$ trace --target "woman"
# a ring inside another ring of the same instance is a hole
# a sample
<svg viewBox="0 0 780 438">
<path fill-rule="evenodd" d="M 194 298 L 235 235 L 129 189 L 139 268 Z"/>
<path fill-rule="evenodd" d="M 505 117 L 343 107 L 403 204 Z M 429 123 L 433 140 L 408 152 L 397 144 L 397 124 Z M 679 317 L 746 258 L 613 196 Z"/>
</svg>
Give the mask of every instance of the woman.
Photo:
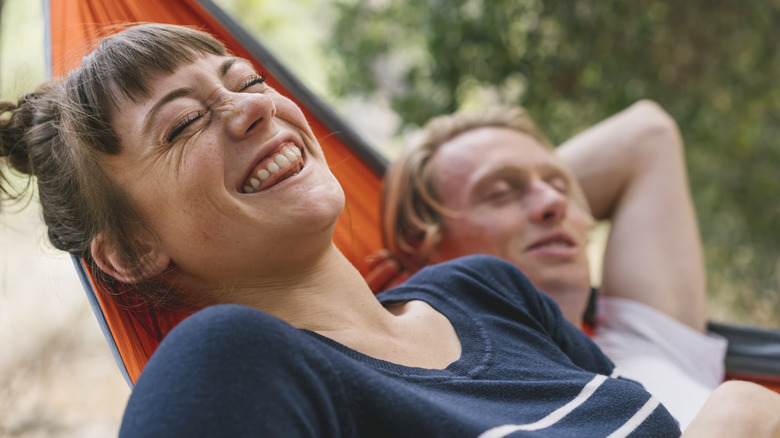
<svg viewBox="0 0 780 438">
<path fill-rule="evenodd" d="M 86 257 L 111 281 L 126 283 L 159 305 L 205 308 L 180 324 L 163 342 L 135 386 L 123 420 L 121 436 L 506 436 L 510 434 L 678 436 L 680 431 L 668 412 L 637 383 L 613 375 L 613 366 L 586 337 L 564 320 L 556 306 L 533 288 L 516 268 L 492 258 L 476 257 L 425 270 L 402 287 L 375 299 L 362 277 L 334 247 L 330 238 L 345 200 L 300 109 L 266 85 L 248 62 L 230 56 L 212 37 L 190 29 L 163 25 L 140 25 L 108 38 L 61 84 L 52 84 L 3 109 L 12 113 L 2 127 L 2 150 L 16 169 L 36 176 L 52 244 Z M 701 431 L 714 424 L 705 417 Z"/>
</svg>

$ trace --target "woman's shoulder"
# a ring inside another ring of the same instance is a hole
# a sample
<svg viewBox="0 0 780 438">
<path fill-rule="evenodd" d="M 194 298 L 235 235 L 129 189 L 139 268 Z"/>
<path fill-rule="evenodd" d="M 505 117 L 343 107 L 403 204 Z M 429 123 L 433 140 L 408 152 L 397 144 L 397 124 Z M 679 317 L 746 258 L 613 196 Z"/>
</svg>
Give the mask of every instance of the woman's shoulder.
<svg viewBox="0 0 780 438">
<path fill-rule="evenodd" d="M 345 401 L 339 375 L 316 342 L 304 332 L 270 315 L 256 309 L 235 305 L 220 305 L 201 310 L 183 321 L 164 339 L 139 378 L 129 400 L 122 426 L 123 433 L 128 436 L 247 436 L 256 434 L 274 436 L 301 436 L 301 430 L 323 430 L 322 436 L 339 436 L 339 432 L 328 429 L 338 426 L 340 419 L 334 414 Z M 301 420 L 292 413 L 304 411 L 311 414 Z"/>
<path fill-rule="evenodd" d="M 200 343 L 214 343 L 220 345 L 226 345 L 251 341 L 273 342 L 274 338 L 285 339 L 290 339 L 292 334 L 299 331 L 283 321 L 264 312 L 247 306 L 226 304 L 207 307 L 195 313 L 177 325 L 163 341 L 162 345 L 171 344 L 187 344 L 190 339 L 196 340 Z M 301 340 L 305 337 L 301 334 Z M 292 336 L 293 340 L 298 336 Z"/>
<path fill-rule="evenodd" d="M 150 359 L 142 376 L 165 370 L 178 369 L 195 379 L 210 379 L 216 375 L 231 376 L 240 374 L 250 363 L 253 373 L 273 375 L 282 380 L 288 375 L 316 368 L 328 374 L 330 358 L 326 356 L 327 349 L 305 332 L 276 317 L 254 308 L 238 305 L 217 305 L 200 310 L 177 325 L 165 338 Z"/>
</svg>

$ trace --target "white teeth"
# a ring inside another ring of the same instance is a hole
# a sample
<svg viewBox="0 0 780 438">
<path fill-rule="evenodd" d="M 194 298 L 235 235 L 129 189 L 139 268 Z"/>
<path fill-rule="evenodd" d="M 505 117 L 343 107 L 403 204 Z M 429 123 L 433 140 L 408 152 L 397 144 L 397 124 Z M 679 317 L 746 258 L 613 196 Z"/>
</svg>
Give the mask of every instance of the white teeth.
<svg viewBox="0 0 780 438">
<path fill-rule="evenodd" d="M 256 175 L 260 181 L 263 181 L 270 177 L 270 172 L 264 169 L 259 169 Z"/>
<path fill-rule="evenodd" d="M 289 165 L 291 161 L 286 157 L 282 154 L 278 154 L 274 156 L 274 162 L 281 168 L 285 167 Z"/>
<path fill-rule="evenodd" d="M 258 170 L 255 175 L 251 177 L 241 189 L 246 193 L 253 193 L 273 174 L 289 166 L 296 161 L 302 156 L 302 152 L 298 147 L 291 143 L 285 146 L 269 160 L 265 167 Z"/>
</svg>

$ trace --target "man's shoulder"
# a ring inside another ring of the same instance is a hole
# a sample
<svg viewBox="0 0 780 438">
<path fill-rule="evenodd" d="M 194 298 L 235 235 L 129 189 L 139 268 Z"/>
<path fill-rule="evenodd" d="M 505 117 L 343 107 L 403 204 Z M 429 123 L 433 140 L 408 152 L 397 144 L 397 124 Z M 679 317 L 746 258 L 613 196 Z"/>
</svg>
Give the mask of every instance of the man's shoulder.
<svg viewBox="0 0 780 438">
<path fill-rule="evenodd" d="M 379 295 L 380 300 L 413 299 L 424 297 L 435 297 L 434 299 L 452 300 L 465 302 L 472 308 L 491 307 L 517 307 L 525 309 L 539 307 L 539 301 L 546 298 L 538 291 L 517 267 L 497 257 L 485 255 L 470 255 L 423 268 L 400 286 Z"/>
<path fill-rule="evenodd" d="M 530 282 L 516 266 L 502 259 L 489 255 L 477 254 L 462 257 L 424 268 L 413 277 L 431 278 L 446 278 L 467 281 L 480 281 L 492 284 L 496 286 L 518 283 L 530 285 Z"/>
</svg>

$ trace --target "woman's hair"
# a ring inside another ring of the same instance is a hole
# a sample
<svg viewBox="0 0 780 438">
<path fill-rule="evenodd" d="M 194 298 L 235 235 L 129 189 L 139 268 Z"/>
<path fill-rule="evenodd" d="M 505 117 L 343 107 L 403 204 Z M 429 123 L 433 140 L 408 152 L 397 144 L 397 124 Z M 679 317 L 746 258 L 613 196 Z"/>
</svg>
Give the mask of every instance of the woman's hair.
<svg viewBox="0 0 780 438">
<path fill-rule="evenodd" d="M 105 39 L 65 79 L 50 81 L 35 91 L 22 97 L 16 104 L 5 101 L 0 102 L 0 156 L 5 156 L 10 168 L 35 178 L 50 242 L 56 248 L 83 257 L 103 281 L 111 283 L 116 281 L 98 269 L 91 256 L 90 244 L 99 233 L 114 246 L 123 268 L 140 277 L 146 270 L 145 249 L 139 244 L 141 232 L 155 239 L 127 193 L 107 176 L 102 165 L 104 157 L 119 154 L 122 149 L 109 115 L 116 114 L 121 100 L 126 99 L 136 102 L 149 96 L 148 84 L 151 77 L 162 72 L 169 73 L 205 54 L 226 55 L 226 48 L 210 35 L 188 27 L 157 24 L 135 25 Z M 161 306 L 164 296 L 173 305 L 182 305 L 169 296 L 167 287 L 157 278 L 132 285 L 147 302 Z M 0 188 L 5 198 L 20 197 L 23 193 L 13 191 L 7 173 L 0 178 Z"/>
<path fill-rule="evenodd" d="M 517 107 L 497 107 L 482 112 L 464 111 L 435 118 L 428 122 L 413 142 L 409 144 L 399 158 L 389 169 L 384 178 L 382 209 L 382 232 L 385 246 L 404 268 L 413 272 L 426 265 L 444 236 L 444 218 L 455 214 L 444 206 L 433 182 L 434 169 L 431 161 L 442 145 L 461 134 L 478 128 L 491 127 L 507 128 L 529 135 L 550 151 L 555 147 L 535 124 L 524 109 Z M 587 203 L 578 185 L 576 185 L 574 198 L 588 211 Z"/>
</svg>

